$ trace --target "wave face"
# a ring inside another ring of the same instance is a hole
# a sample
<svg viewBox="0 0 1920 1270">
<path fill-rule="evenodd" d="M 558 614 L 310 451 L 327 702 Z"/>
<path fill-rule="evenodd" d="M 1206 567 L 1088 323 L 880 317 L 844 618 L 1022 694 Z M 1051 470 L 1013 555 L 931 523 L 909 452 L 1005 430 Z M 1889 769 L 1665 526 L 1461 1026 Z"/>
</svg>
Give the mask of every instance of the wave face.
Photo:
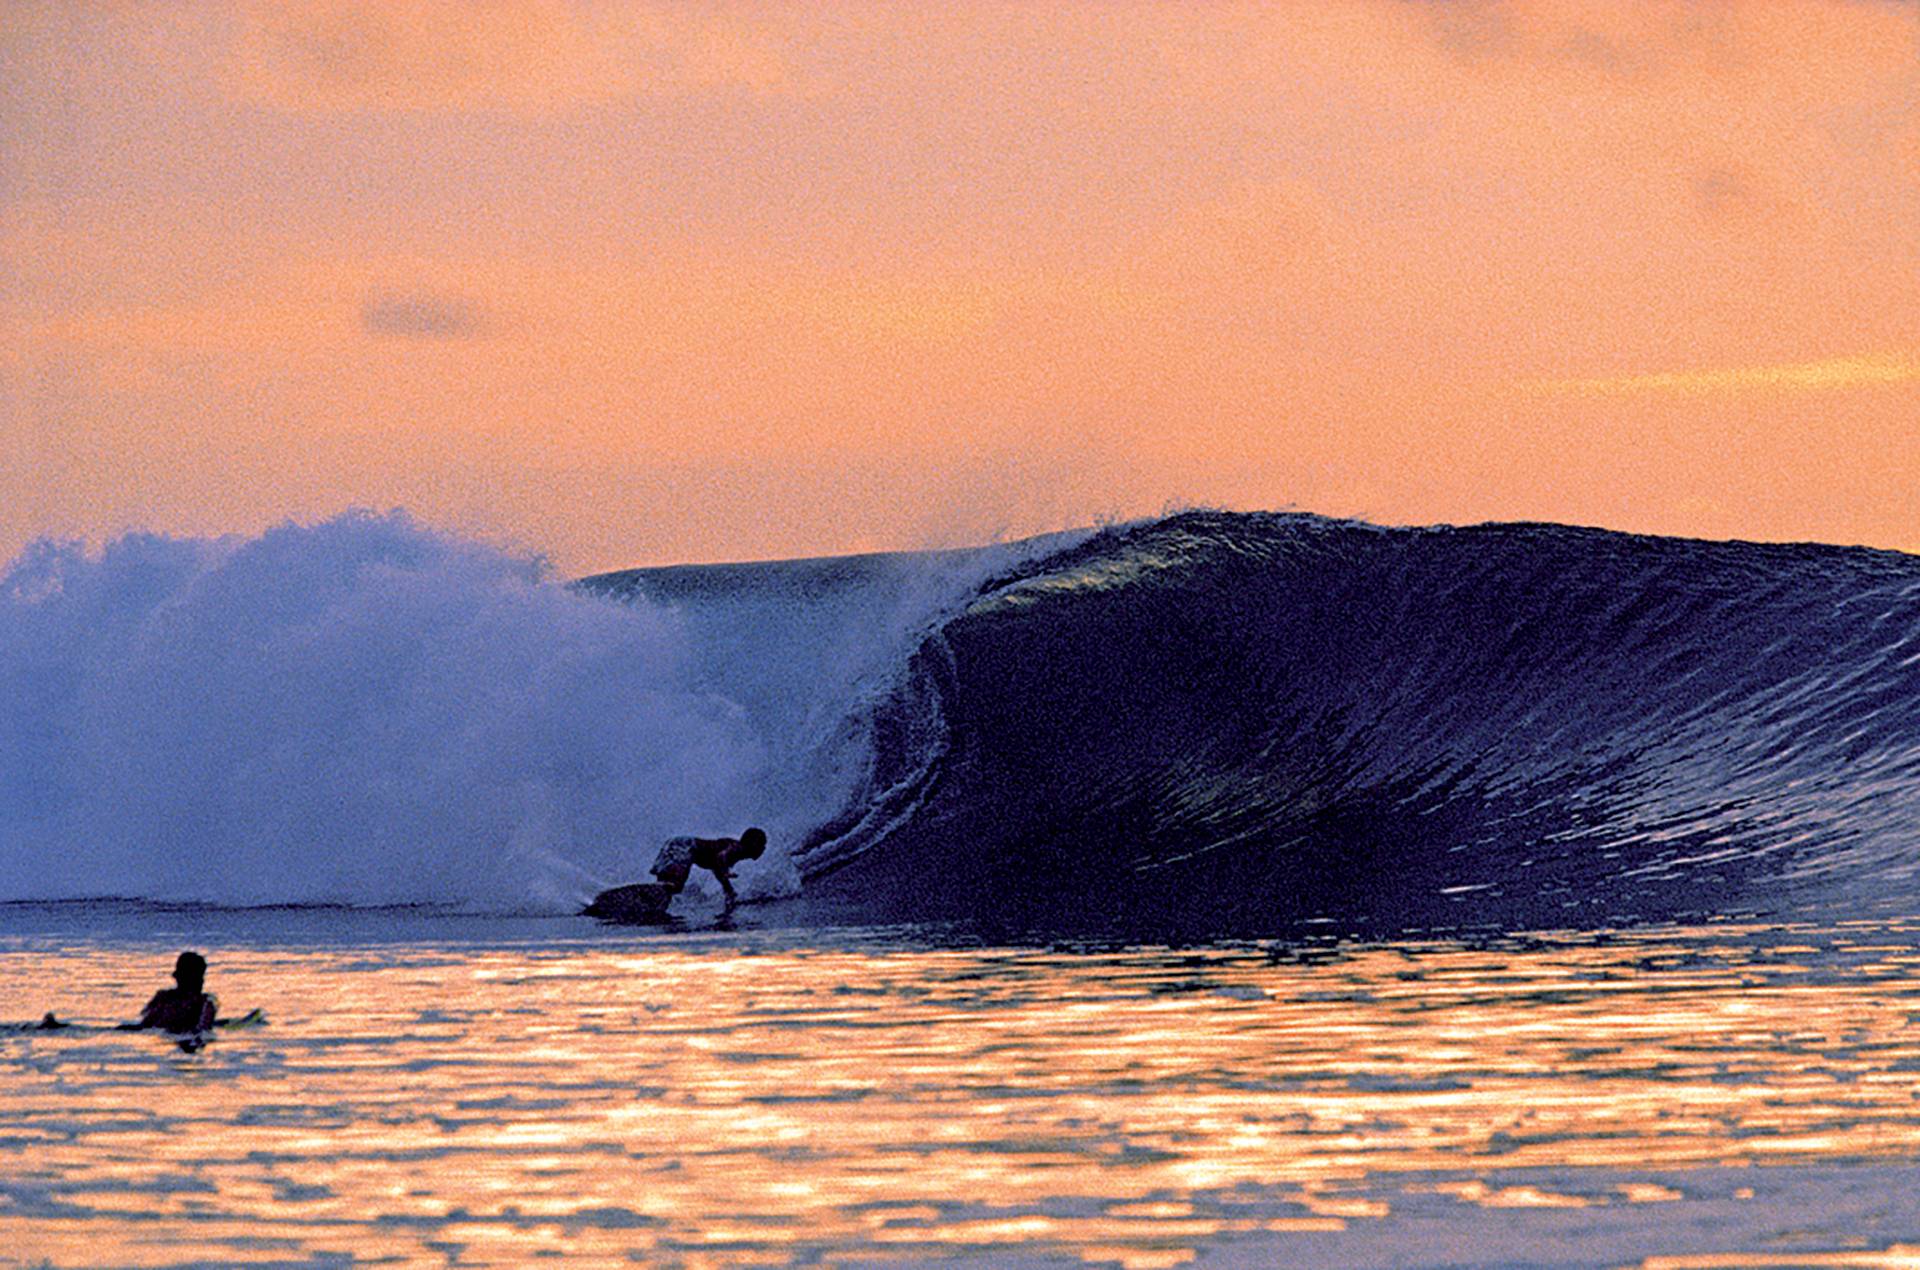
<svg viewBox="0 0 1920 1270">
<path fill-rule="evenodd" d="M 76 544 L 40 541 L 0 575 L 0 900 L 113 896 L 222 904 L 457 904 L 499 911 L 569 911 L 599 887 L 643 875 L 658 842 L 672 834 L 734 832 L 755 821 L 790 843 L 854 795 L 871 749 L 857 710 L 874 677 L 899 665 L 941 603 L 970 595 L 986 559 L 893 559 L 660 573 L 660 597 L 614 579 L 595 589 L 561 585 L 542 564 L 424 528 L 403 515 L 349 514 L 315 526 L 286 525 L 253 539 L 194 540 L 132 534 L 91 555 Z M 753 881 L 764 891 L 798 886 L 792 867 L 771 853 Z"/>
<path fill-rule="evenodd" d="M 1086 921 L 1256 932 L 1312 918 L 1395 925 L 1478 922 L 1518 928 L 1775 910 L 1796 903 L 1912 905 L 1920 842 L 1920 558 L 1855 549 L 1696 542 L 1540 525 L 1391 530 L 1306 516 L 1194 513 L 1108 532 L 994 579 L 917 651 L 878 739 L 872 786 L 796 854 L 811 895 L 884 898 L 893 912 L 984 914 L 1045 925 Z"/>
</svg>

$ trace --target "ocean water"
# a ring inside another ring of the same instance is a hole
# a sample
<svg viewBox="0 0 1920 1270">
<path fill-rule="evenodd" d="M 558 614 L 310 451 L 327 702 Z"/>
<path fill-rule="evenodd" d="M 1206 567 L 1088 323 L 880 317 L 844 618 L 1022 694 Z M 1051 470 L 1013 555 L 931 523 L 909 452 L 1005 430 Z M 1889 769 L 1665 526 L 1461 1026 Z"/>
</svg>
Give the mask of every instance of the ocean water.
<svg viewBox="0 0 1920 1270">
<path fill-rule="evenodd" d="M 824 1265 L 928 1263 L 992 1266 L 1904 1266 L 1920 1256 L 1920 924 L 1714 925 L 1491 938 L 1322 936 L 1200 946 L 976 943 L 955 927 L 620 930 L 572 920 L 306 910 L 246 913 L 34 905 L 5 912 L 0 968 L 19 1007 L 54 1005 L 84 1025 L 60 1032 L 0 1032 L 0 1263 L 67 1267 L 221 1265 Z M 98 1026 L 133 1014 L 184 943 L 204 948 L 228 1013 L 263 1005 L 270 1019 L 187 1054 L 164 1038 Z"/>
<path fill-rule="evenodd" d="M 247 538 L 38 542 L 0 573 L 0 1167 L 0 1265 L 666 1264 L 1895 1266 L 1920 1264 L 1920 558 L 1847 548 L 1680 541 L 1540 525 L 1393 530 L 1302 515 L 1196 514 L 962 551 L 632 571 L 581 580 L 394 515 L 356 513 Z M 640 879 L 662 839 L 756 825 L 774 845 L 740 872 L 736 912 L 698 881 L 661 926 L 604 926 L 575 915 L 597 889 Z M 134 1015 L 185 946 L 206 952 L 225 1012 L 266 1014 L 193 1050 L 110 1026 Z M 48 1009 L 75 1027 L 33 1031 Z"/>
</svg>

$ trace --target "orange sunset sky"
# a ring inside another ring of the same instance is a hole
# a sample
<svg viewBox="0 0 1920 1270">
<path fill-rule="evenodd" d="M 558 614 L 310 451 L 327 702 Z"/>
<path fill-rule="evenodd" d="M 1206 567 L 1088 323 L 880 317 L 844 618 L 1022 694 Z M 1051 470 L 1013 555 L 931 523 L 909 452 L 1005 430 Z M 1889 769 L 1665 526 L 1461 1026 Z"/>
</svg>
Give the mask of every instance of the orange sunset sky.
<svg viewBox="0 0 1920 1270">
<path fill-rule="evenodd" d="M 1187 504 L 1299 508 L 1393 523 L 1547 518 L 1650 532 L 1920 545 L 1920 5 L 1886 0 L 1668 4 L 1365 0 L 1277 5 L 34 4 L 0 7 L 0 560 L 39 534 L 248 532 L 353 506 L 405 506 L 429 522 L 548 552 L 568 573 L 646 563 L 956 544 Z"/>
</svg>

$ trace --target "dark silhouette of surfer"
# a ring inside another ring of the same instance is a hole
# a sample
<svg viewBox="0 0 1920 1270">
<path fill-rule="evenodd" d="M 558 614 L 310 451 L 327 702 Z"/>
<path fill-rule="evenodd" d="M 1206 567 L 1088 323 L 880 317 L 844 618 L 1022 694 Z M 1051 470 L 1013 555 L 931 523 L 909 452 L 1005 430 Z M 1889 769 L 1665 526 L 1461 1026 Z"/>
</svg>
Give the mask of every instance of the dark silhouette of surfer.
<svg viewBox="0 0 1920 1270">
<path fill-rule="evenodd" d="M 673 838 L 664 844 L 652 868 L 652 873 L 676 893 L 684 887 L 694 866 L 703 867 L 712 872 L 723 890 L 727 907 L 731 908 L 736 899 L 731 877 L 731 868 L 742 860 L 757 859 L 764 853 L 767 841 L 764 831 L 756 827 L 747 829 L 739 838 Z"/>
<path fill-rule="evenodd" d="M 194 1052 L 210 1039 L 213 1028 L 250 1027 L 266 1024 L 265 1012 L 257 1008 L 236 1019 L 217 1018 L 217 999 L 204 991 L 206 959 L 195 951 L 183 951 L 176 960 L 173 972 L 176 986 L 157 992 L 145 1005 L 137 1022 L 117 1024 L 115 1031 L 158 1030 L 174 1035 L 183 1051 Z M 77 1025 L 48 1011 L 36 1025 L 0 1025 L 0 1029 L 46 1032 L 73 1028 Z"/>
<path fill-rule="evenodd" d="M 614 921 L 660 923 L 668 920 L 667 906 L 684 889 L 694 866 L 711 870 L 722 887 L 729 913 L 736 900 L 730 870 L 741 861 L 760 858 L 768 842 L 764 830 L 749 827 L 739 838 L 699 838 L 688 836 L 670 838 L 660 849 L 650 870 L 658 881 L 620 886 L 600 893 L 581 911 L 586 915 Z"/>
<path fill-rule="evenodd" d="M 183 951 L 177 958 L 173 972 L 177 986 L 157 992 L 145 1006 L 137 1023 L 128 1026 L 133 1029 L 154 1029 L 183 1034 L 208 1032 L 214 1025 L 217 1012 L 217 999 L 203 991 L 207 963 L 202 955 L 192 951 Z"/>
</svg>

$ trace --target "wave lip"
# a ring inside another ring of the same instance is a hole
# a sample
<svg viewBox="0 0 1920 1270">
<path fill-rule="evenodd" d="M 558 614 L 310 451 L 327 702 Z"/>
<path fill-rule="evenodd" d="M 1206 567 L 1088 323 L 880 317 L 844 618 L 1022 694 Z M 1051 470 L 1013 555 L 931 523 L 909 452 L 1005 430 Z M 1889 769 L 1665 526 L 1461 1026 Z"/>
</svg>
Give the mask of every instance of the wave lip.
<svg viewBox="0 0 1920 1270">
<path fill-rule="evenodd" d="M 1303 515 L 1192 513 L 1111 531 L 996 578 L 917 650 L 894 707 L 903 717 L 938 718 L 938 736 L 902 739 L 876 761 L 912 775 L 905 807 L 875 819 L 880 799 L 823 825 L 795 858 L 815 891 L 878 895 L 925 912 L 1024 913 L 1038 921 L 1117 917 L 1251 928 L 1320 916 L 1402 923 L 1461 920 L 1548 925 L 1763 909 L 1843 883 L 1855 899 L 1911 895 L 1920 794 L 1920 559 L 1872 550 L 1661 539 L 1540 524 L 1394 530 Z"/>
</svg>

